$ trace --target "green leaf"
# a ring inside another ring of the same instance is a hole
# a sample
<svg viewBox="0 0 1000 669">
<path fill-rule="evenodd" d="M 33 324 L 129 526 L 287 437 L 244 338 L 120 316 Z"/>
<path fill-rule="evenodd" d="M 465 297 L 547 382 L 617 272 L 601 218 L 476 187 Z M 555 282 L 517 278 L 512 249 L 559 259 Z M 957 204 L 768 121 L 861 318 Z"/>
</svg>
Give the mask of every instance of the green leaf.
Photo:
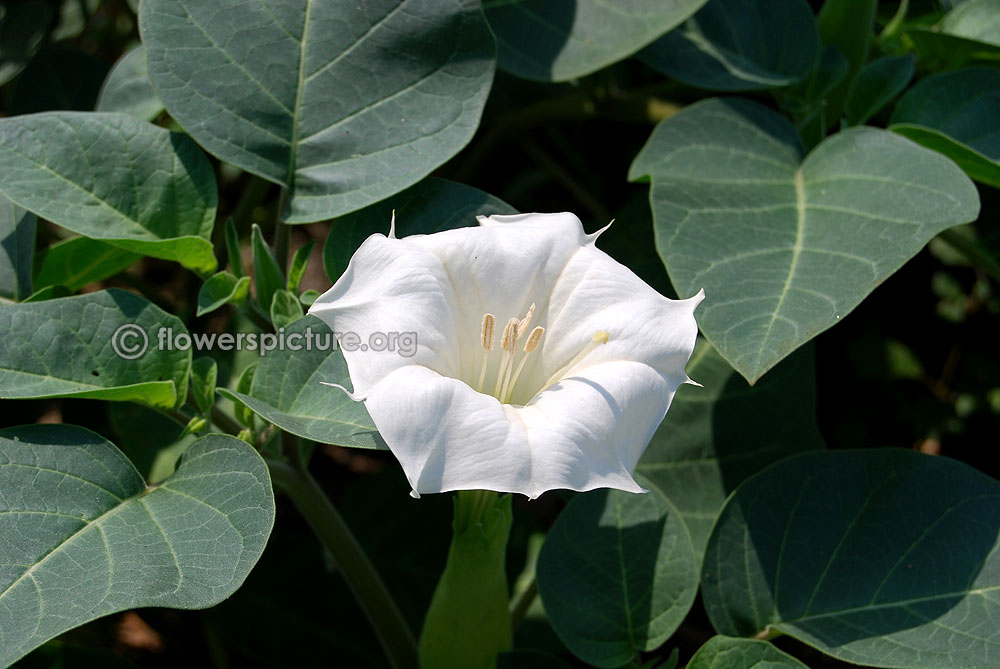
<svg viewBox="0 0 1000 669">
<path fill-rule="evenodd" d="M 53 286 L 49 285 L 37 290 L 26 298 L 21 301 L 24 303 L 39 302 L 56 298 L 67 297 L 71 295 L 69 290 L 63 286 Z"/>
<path fill-rule="evenodd" d="M 287 284 L 286 289 L 293 293 L 297 292 L 302 279 L 305 273 L 309 260 L 310 255 L 315 245 L 315 241 L 311 240 L 296 251 L 289 268 Z"/>
<path fill-rule="evenodd" d="M 313 316 L 307 316 L 286 327 L 283 337 L 285 342 L 283 350 L 273 350 L 265 355 L 257 366 L 249 391 L 239 389 L 235 392 L 220 388 L 219 392 L 228 398 L 243 403 L 266 420 L 291 433 L 322 443 L 368 448 L 386 448 L 362 403 L 351 400 L 342 390 L 324 385 L 320 382 L 350 385 L 346 363 L 337 347 L 337 340 L 326 325 Z"/>
<path fill-rule="evenodd" d="M 139 402 L 153 407 L 168 408 L 182 403 L 186 393 L 191 351 L 160 350 L 160 332 L 186 333 L 183 322 L 140 297 L 115 288 L 85 295 L 7 306 L 0 309 L 0 332 L 6 333 L 0 340 L 0 397 L 14 399 L 70 397 Z"/>
<path fill-rule="evenodd" d="M 64 286 L 71 292 L 76 292 L 88 284 L 101 281 L 119 273 L 138 261 L 143 256 L 94 239 L 80 236 L 61 241 L 39 252 L 36 261 L 37 266 L 35 281 L 38 286 Z"/>
<path fill-rule="evenodd" d="M 308 307 L 312 305 L 320 295 L 318 291 L 311 289 L 302 292 L 299 296 L 299 301 L 304 307 Z"/>
<path fill-rule="evenodd" d="M 697 563 L 688 531 L 676 509 L 658 493 L 638 494 L 602 489 L 575 496 L 549 531 L 537 562 L 538 588 L 552 626 L 566 646 L 581 660 L 599 667 L 618 667 L 634 657 L 637 651 L 652 650 L 663 644 L 682 622 L 693 603 L 698 588 Z"/>
<path fill-rule="evenodd" d="M 302 306 L 296 296 L 292 293 L 286 290 L 275 291 L 270 309 L 270 316 L 273 326 L 279 329 L 290 325 L 304 316 Z"/>
<path fill-rule="evenodd" d="M 967 0 L 954 6 L 938 25 L 929 28 L 920 26 L 907 30 L 906 35 L 913 43 L 922 62 L 942 61 L 952 66 L 957 66 L 972 62 L 994 63 L 1000 59 L 1000 3 L 995 0 Z"/>
<path fill-rule="evenodd" d="M 227 217 L 225 224 L 225 240 L 230 271 L 237 277 L 243 277 L 245 273 L 240 247 L 239 236 L 234 221 L 232 217 Z"/>
<path fill-rule="evenodd" d="M 242 402 L 226 393 L 224 389 L 218 389 L 222 395 L 234 401 L 235 410 L 235 414 L 238 420 L 244 425 L 252 430 L 254 429 L 254 420 L 255 414 Z M 259 362 L 254 362 L 243 369 L 237 382 L 235 395 L 239 396 L 250 392 L 250 390 Z"/>
<path fill-rule="evenodd" d="M 0 297 L 8 298 L 16 301 L 25 299 L 32 294 L 32 272 L 37 220 L 34 215 L 16 206 L 0 194 Z"/>
<path fill-rule="evenodd" d="M 53 17 L 52 4 L 38 0 L 28 0 L 20 2 L 4 3 L 4 11 L 0 19 L 0 85 L 5 84 L 19 73 L 36 53 L 46 36 L 47 31 Z"/>
<path fill-rule="evenodd" d="M 711 0 L 682 26 L 665 35 L 641 52 L 640 57 L 645 63 L 671 77 L 700 88 L 727 91 L 742 91 L 781 87 L 800 81 L 811 73 L 818 55 L 819 38 L 813 13 L 805 0 Z"/>
<path fill-rule="evenodd" d="M 48 220 L 80 234 L 112 243 L 129 251 L 177 261 L 187 267 L 202 272 L 212 272 L 216 264 L 210 239 L 217 198 L 214 174 L 206 157 L 186 136 L 166 130 L 122 114 L 55 112 L 0 119 L 0 189 L 14 202 Z"/>
<path fill-rule="evenodd" d="M 96 111 L 126 113 L 140 120 L 152 121 L 165 109 L 149 80 L 146 63 L 145 51 L 141 44 L 124 53 L 113 66 L 103 84 L 96 103 Z"/>
<path fill-rule="evenodd" d="M 697 103 L 659 124 L 631 167 L 631 180 L 650 174 L 657 249 L 680 296 L 691 296 L 704 287 L 707 297 L 698 312 L 700 329 L 716 349 L 752 383 L 794 350 L 840 320 L 941 230 L 976 219 L 979 207 L 976 188 L 950 160 L 887 131 L 865 127 L 847 129 L 827 139 L 803 159 L 803 151 L 793 128 L 774 112 L 748 100 L 713 100 Z"/>
<path fill-rule="evenodd" d="M 150 78 L 169 112 L 202 146 L 221 159 L 289 189 L 284 222 L 305 223 L 331 218 L 376 202 L 416 182 L 459 151 L 473 136 L 492 82 L 495 59 L 494 41 L 477 0 L 398 0 L 366 8 L 351 0 L 265 0 L 235 5 L 225 0 L 144 0 L 139 13 L 140 32 L 147 51 Z"/>
<path fill-rule="evenodd" d="M 498 42 L 498 63 L 500 67 L 519 76 L 544 81 L 564 81 L 584 76 L 627 57 L 683 21 L 705 4 L 705 0 L 638 0 L 624 4 L 609 4 L 595 0 L 578 0 L 574 2 L 552 2 L 548 0 L 485 0 L 483 5 Z"/>
<path fill-rule="evenodd" d="M 653 437 L 636 469 L 643 486 L 657 490 L 674 503 L 691 533 L 695 552 L 700 562 L 713 523 L 729 494 L 746 478 L 783 457 L 803 451 L 825 447 L 815 421 L 816 392 L 813 353 L 808 347 L 788 358 L 752 388 L 707 342 L 701 340 L 687 367 L 689 376 L 705 387 L 682 385 L 676 394 L 666 417 Z"/>
<path fill-rule="evenodd" d="M 1000 616 L 1000 604 L 995 595 L 1000 588 L 1000 486 L 997 481 L 957 461 L 901 449 L 815 452 L 787 458 L 743 483 L 726 504 L 712 533 L 704 561 L 702 583 L 706 611 L 719 634 L 750 637 L 762 632 L 785 633 L 838 658 L 857 664 L 899 667 L 994 666 L 1000 628 L 990 622 Z"/>
<path fill-rule="evenodd" d="M 149 487 L 126 457 L 108 441 L 84 428 L 62 425 L 34 425 L 0 430 L 0 486 L 5 492 L 0 503 L 2 535 L 19 539 L 0 543 L 0 626 L 0 665 L 7 666 L 41 643 L 71 628 L 110 613 L 138 607 L 206 608 L 225 599 L 239 587 L 261 554 L 274 522 L 274 502 L 267 469 L 259 455 L 244 443 L 230 436 L 212 435 L 197 441 L 182 459 L 175 474 L 157 487 Z"/>
<path fill-rule="evenodd" d="M 281 269 L 263 238 L 262 232 L 257 224 L 252 225 L 252 245 L 254 276 L 257 303 L 265 312 L 269 313 L 274 294 L 285 286 L 285 279 Z"/>
<path fill-rule="evenodd" d="M 938 27 L 943 33 L 1000 47 L 1000 0 L 968 0 L 957 5 L 944 16 Z"/>
<path fill-rule="evenodd" d="M 116 402 L 106 404 L 109 423 L 113 431 L 114 443 L 129 459 L 149 483 L 156 483 L 173 473 L 176 459 L 181 453 L 174 457 L 173 450 L 186 450 L 195 439 L 194 435 L 185 434 L 186 426 L 161 412 L 130 402 Z M 168 470 L 165 475 L 160 475 L 164 470 Z"/>
<path fill-rule="evenodd" d="M 250 278 L 245 276 L 238 278 L 228 272 L 223 271 L 215 274 L 205 281 L 199 290 L 198 298 L 197 317 L 211 312 L 229 303 L 239 303 L 246 299 L 249 292 Z"/>
<path fill-rule="evenodd" d="M 193 359 L 191 370 L 192 378 L 191 386 L 197 406 L 203 413 L 209 411 L 214 404 L 215 398 L 215 391 L 218 374 L 218 366 L 213 358 L 206 356 Z"/>
<path fill-rule="evenodd" d="M 390 221 L 395 213 L 397 237 L 403 237 L 414 234 L 427 234 L 476 224 L 477 215 L 514 214 L 519 213 L 505 202 L 478 189 L 458 183 L 438 178 L 430 178 L 388 199 L 354 213 L 338 218 L 333 224 L 324 244 L 323 253 L 324 268 L 329 278 L 335 282 L 346 268 L 352 255 L 371 234 L 388 234 Z"/>
<path fill-rule="evenodd" d="M 806 665 L 766 641 L 718 636 L 710 639 L 696 652 L 687 665 L 687 669 L 809 669 Z"/>
<path fill-rule="evenodd" d="M 785 103 L 793 119 L 800 136 L 807 147 L 813 148 L 824 139 L 829 128 L 836 124 L 837 118 L 829 118 L 827 99 L 847 77 L 851 66 L 836 47 L 829 46 L 821 49 L 819 59 L 814 70 L 806 80 L 789 88 Z"/>
<path fill-rule="evenodd" d="M 849 64 L 848 74 L 826 97 L 825 111 L 828 127 L 835 125 L 840 117 L 850 87 L 854 79 L 867 60 L 870 45 L 873 38 L 873 27 L 878 5 L 877 0 L 825 0 L 816 21 L 821 43 L 824 47 L 836 47 Z"/>
<path fill-rule="evenodd" d="M 996 124 L 997 109 L 1000 104 L 1000 72 L 990 68 L 971 68 L 933 75 L 922 81 L 903 96 L 893 112 L 890 129 L 951 158 L 972 178 L 991 186 L 1000 187 L 1000 131 Z"/>
<path fill-rule="evenodd" d="M 855 125 L 864 123 L 877 113 L 906 88 L 914 74 L 914 59 L 911 53 L 904 56 L 880 58 L 869 63 L 860 70 L 849 90 L 844 109 L 848 124 Z"/>
<path fill-rule="evenodd" d="M 17 115 L 59 110 L 89 111 L 93 109 L 101 84 L 108 72 L 108 65 L 102 60 L 80 50 L 50 47 L 42 50 L 30 61 L 20 76 L 10 102 L 10 114 Z"/>
</svg>

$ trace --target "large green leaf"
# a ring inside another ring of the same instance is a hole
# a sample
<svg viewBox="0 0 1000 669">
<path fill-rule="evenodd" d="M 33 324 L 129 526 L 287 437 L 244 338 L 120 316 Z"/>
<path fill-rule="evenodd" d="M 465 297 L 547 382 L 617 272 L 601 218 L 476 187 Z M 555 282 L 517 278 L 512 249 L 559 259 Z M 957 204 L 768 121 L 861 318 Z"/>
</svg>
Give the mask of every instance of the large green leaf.
<svg viewBox="0 0 1000 669">
<path fill-rule="evenodd" d="M 741 484 L 725 506 L 712 533 L 703 565 L 702 583 L 705 606 L 715 628 L 724 635 L 743 636 L 780 632 L 793 636 L 829 654 L 854 663 L 891 667 L 994 667 L 1000 634 L 996 621 L 1000 615 L 1000 483 L 959 462 L 900 449 L 873 449 L 803 454 L 784 460 Z"/>
<path fill-rule="evenodd" d="M 36 231 L 36 216 L 16 206 L 0 194 L 0 297 L 16 300 L 22 300 L 33 293 L 32 273 Z"/>
<path fill-rule="evenodd" d="M 921 82 L 902 97 L 893 112 L 890 129 L 928 147 L 946 155 L 962 167 L 970 177 L 994 187 L 1000 187 L 1000 130 L 996 123 L 997 111 L 1000 107 L 1000 71 L 990 68 L 971 68 L 931 76 Z"/>
<path fill-rule="evenodd" d="M 809 669 L 806 665 L 775 647 L 769 642 L 757 640 L 715 636 L 710 639 L 696 652 L 687 665 L 687 669 Z"/>
<path fill-rule="evenodd" d="M 697 563 L 688 532 L 676 509 L 659 493 L 637 494 L 613 490 L 597 490 L 576 496 L 549 531 L 537 561 L 538 588 L 552 626 L 569 649 L 585 662 L 601 667 L 618 667 L 634 657 L 638 651 L 655 649 L 664 643 L 683 621 L 697 593 Z"/>
<path fill-rule="evenodd" d="M 64 286 L 73 293 L 91 283 L 116 275 L 139 260 L 142 256 L 110 244 L 86 237 L 80 236 L 58 242 L 38 253 L 35 280 L 38 287 L 53 286 Z"/>
<path fill-rule="evenodd" d="M 337 219 L 328 233 L 323 249 L 324 268 L 331 281 L 336 281 L 346 268 L 352 255 L 368 236 L 375 234 L 387 234 L 394 214 L 397 237 L 403 237 L 414 234 L 427 234 L 460 227 L 477 225 L 476 215 L 513 214 L 519 213 L 506 203 L 476 188 L 438 178 L 428 178 L 416 185 L 388 199 Z"/>
<path fill-rule="evenodd" d="M 752 383 L 791 352 L 845 316 L 875 288 L 943 229 L 976 219 L 979 207 L 977 191 L 962 171 L 948 159 L 889 132 L 866 127 L 848 129 L 829 137 L 806 157 L 792 126 L 777 114 L 751 101 L 712 99 L 695 104 L 659 124 L 630 169 L 631 179 L 653 178 L 650 198 L 654 215 L 657 249 L 679 294 L 689 297 L 704 287 L 707 298 L 698 311 L 700 330 L 723 356 Z"/>
<path fill-rule="evenodd" d="M 109 442 L 84 428 L 62 425 L 34 425 L 0 430 L 0 535 L 18 540 L 0 542 L 0 666 L 7 666 L 44 641 L 80 624 L 109 613 L 144 606 L 204 608 L 222 601 L 238 588 L 260 556 L 274 523 L 274 503 L 267 469 L 259 455 L 245 443 L 230 436 L 214 435 L 198 440 L 183 457 L 175 474 L 159 485 L 148 487 L 129 460 Z"/>
<path fill-rule="evenodd" d="M 0 307 L 0 358 L 0 397 L 17 399 L 55 397 L 72 397 L 139 402 L 153 407 L 168 408 L 181 403 L 185 399 L 191 351 L 161 350 L 159 333 L 171 330 L 175 334 L 186 333 L 183 322 L 140 297 L 115 288 L 85 295 Z"/>
<path fill-rule="evenodd" d="M 674 503 L 691 532 L 695 551 L 700 561 L 715 518 L 728 496 L 744 479 L 785 456 L 807 450 L 822 448 L 823 444 L 815 420 L 815 386 L 813 352 L 807 348 L 790 357 L 752 388 L 707 342 L 701 341 L 687 367 L 688 374 L 704 387 L 685 385 L 678 390 L 667 416 L 653 437 L 637 467 L 643 485 L 658 490 Z"/>
<path fill-rule="evenodd" d="M 644 50 L 640 56 L 643 62 L 675 79 L 709 90 L 739 91 L 781 87 L 800 81 L 812 71 L 819 51 L 819 38 L 812 10 L 804 0 L 711 0 L 682 26 L 662 37 Z"/>
<path fill-rule="evenodd" d="M 169 112 L 204 148 L 221 158 L 291 190 L 283 216 L 286 223 L 304 223 L 331 218 L 380 200 L 414 183 L 456 153 L 472 138 L 493 79 L 495 44 L 477 0 L 397 0 L 364 7 L 350 0 L 271 0 L 234 4 L 225 0 L 143 0 L 140 9 L 140 29 L 147 52 L 150 78 Z"/>
<path fill-rule="evenodd" d="M 265 419 L 294 434 L 323 443 L 366 448 L 386 448 L 362 403 L 353 401 L 342 390 L 321 384 L 325 382 L 350 386 L 347 367 L 332 331 L 321 321 L 313 316 L 305 316 L 276 334 L 263 336 L 281 337 L 284 344 L 281 350 L 268 351 L 257 367 L 248 393 L 236 392 L 221 388 L 217 391 L 229 399 L 238 400 Z"/>
<path fill-rule="evenodd" d="M 126 113 L 141 120 L 150 121 L 156 118 L 164 108 L 149 79 L 144 48 L 140 44 L 121 56 L 112 68 L 103 84 L 95 107 L 99 111 Z"/>
<path fill-rule="evenodd" d="M 214 175 L 206 157 L 190 139 L 123 114 L 54 112 L 0 119 L 0 189 L 14 202 L 46 219 L 88 237 L 100 239 L 130 251 L 177 261 L 197 271 L 210 272 L 216 264 L 210 239 L 217 199 Z"/>
<path fill-rule="evenodd" d="M 606 3 L 599 0 L 554 1 L 550 0 L 485 0 L 483 6 L 498 42 L 499 66 L 519 76 L 545 81 L 563 81 L 583 76 L 627 57 L 683 21 L 702 6 L 706 0 L 636 0 L 626 3 Z"/>
</svg>

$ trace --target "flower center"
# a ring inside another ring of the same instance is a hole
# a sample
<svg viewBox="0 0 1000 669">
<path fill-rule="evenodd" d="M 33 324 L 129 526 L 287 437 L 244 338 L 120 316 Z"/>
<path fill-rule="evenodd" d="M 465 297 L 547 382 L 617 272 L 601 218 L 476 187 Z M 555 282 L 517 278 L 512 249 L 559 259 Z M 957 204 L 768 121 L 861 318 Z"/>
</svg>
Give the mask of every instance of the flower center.
<svg viewBox="0 0 1000 669">
<path fill-rule="evenodd" d="M 527 332 L 537 306 L 533 302 L 524 317 L 520 319 L 513 317 L 508 320 L 500 339 L 501 357 L 496 378 L 494 381 L 491 394 L 503 404 L 509 403 L 521 374 L 530 356 L 539 346 L 545 331 L 544 327 L 538 326 Z M 482 392 L 486 379 L 491 354 L 494 348 L 496 320 L 492 312 L 483 315 L 481 334 L 481 344 L 484 352 L 476 392 Z M 609 333 L 605 331 L 597 331 L 587 345 L 568 363 L 562 367 L 545 382 L 539 391 L 544 390 L 557 382 L 573 367 L 598 346 L 608 342 Z M 524 343 L 520 345 L 522 338 Z"/>
</svg>

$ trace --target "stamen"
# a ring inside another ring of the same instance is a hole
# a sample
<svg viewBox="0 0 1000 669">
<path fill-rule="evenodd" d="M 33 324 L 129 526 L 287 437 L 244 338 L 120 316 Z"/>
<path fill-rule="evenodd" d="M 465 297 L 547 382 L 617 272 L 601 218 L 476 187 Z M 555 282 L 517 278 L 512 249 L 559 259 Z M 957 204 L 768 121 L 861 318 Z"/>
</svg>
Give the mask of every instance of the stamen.
<svg viewBox="0 0 1000 669">
<path fill-rule="evenodd" d="M 524 334 L 527 330 L 528 326 L 532 319 L 534 312 L 536 308 L 536 304 L 532 303 L 529 308 L 524 318 L 519 322 L 518 327 L 518 331 L 519 335 Z"/>
<path fill-rule="evenodd" d="M 495 319 L 494 315 L 490 313 L 486 313 L 483 318 L 481 337 L 481 341 L 484 352 L 483 360 L 477 388 L 477 392 L 481 392 L 485 377 L 489 356 L 489 352 L 494 348 L 494 339 Z"/>
<path fill-rule="evenodd" d="M 539 326 L 532 330 L 523 348 L 525 354 L 522 358 L 510 381 L 509 388 L 504 389 L 502 402 L 507 404 L 512 395 L 518 379 L 527 361 L 529 354 L 538 348 L 545 330 L 543 327 Z"/>
<path fill-rule="evenodd" d="M 533 329 L 526 342 L 523 350 L 527 353 L 533 352 L 539 345 L 545 330 L 542 326 L 538 326 Z"/>
<path fill-rule="evenodd" d="M 493 349 L 494 343 L 494 337 L 495 319 L 494 315 L 490 313 L 486 313 L 483 318 L 481 340 L 482 338 L 482 346 L 485 351 L 489 351 Z"/>
<path fill-rule="evenodd" d="M 493 393 L 493 396 L 500 399 L 500 392 L 505 378 L 509 373 L 509 369 L 512 357 L 518 336 L 519 319 L 515 318 L 511 318 L 505 327 L 501 341 L 501 348 L 503 352 L 498 375 Z"/>
<path fill-rule="evenodd" d="M 552 385 L 557 382 L 576 365 L 581 361 L 592 351 L 599 346 L 607 343 L 610 336 L 608 332 L 601 330 L 597 330 L 594 334 L 590 342 L 566 365 L 550 377 L 548 381 L 543 386 L 541 390 L 545 390 Z"/>
</svg>

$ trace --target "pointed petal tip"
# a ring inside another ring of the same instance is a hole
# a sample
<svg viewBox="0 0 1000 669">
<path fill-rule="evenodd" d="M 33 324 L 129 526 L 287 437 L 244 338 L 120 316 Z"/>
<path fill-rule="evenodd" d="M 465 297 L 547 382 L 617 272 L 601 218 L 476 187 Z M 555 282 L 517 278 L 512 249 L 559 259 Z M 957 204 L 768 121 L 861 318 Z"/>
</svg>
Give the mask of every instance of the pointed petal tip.
<svg viewBox="0 0 1000 669">
<path fill-rule="evenodd" d="M 342 391 L 352 400 L 356 402 L 361 402 L 365 400 L 366 396 L 361 395 L 357 395 L 349 390 L 345 387 L 339 384 L 321 381 L 320 384 L 328 386 L 338 389 Z"/>
<path fill-rule="evenodd" d="M 396 227 L 396 222 L 395 209 L 393 208 L 391 216 L 390 227 L 388 235 L 388 239 L 397 239 L 396 234 L 395 225 Z"/>
<path fill-rule="evenodd" d="M 687 377 L 683 383 L 695 386 L 695 387 L 704 388 L 703 384 L 700 383 L 695 381 L 689 377 Z"/>
<path fill-rule="evenodd" d="M 412 489 L 409 494 L 412 498 L 416 499 L 420 499 L 421 497 L 420 493 L 419 493 L 414 489 Z"/>
<path fill-rule="evenodd" d="M 615 221 L 613 218 L 608 224 L 593 233 L 587 234 L 584 236 L 586 240 L 586 244 L 591 246 L 595 244 L 598 238 L 606 231 L 610 228 Z"/>
</svg>

